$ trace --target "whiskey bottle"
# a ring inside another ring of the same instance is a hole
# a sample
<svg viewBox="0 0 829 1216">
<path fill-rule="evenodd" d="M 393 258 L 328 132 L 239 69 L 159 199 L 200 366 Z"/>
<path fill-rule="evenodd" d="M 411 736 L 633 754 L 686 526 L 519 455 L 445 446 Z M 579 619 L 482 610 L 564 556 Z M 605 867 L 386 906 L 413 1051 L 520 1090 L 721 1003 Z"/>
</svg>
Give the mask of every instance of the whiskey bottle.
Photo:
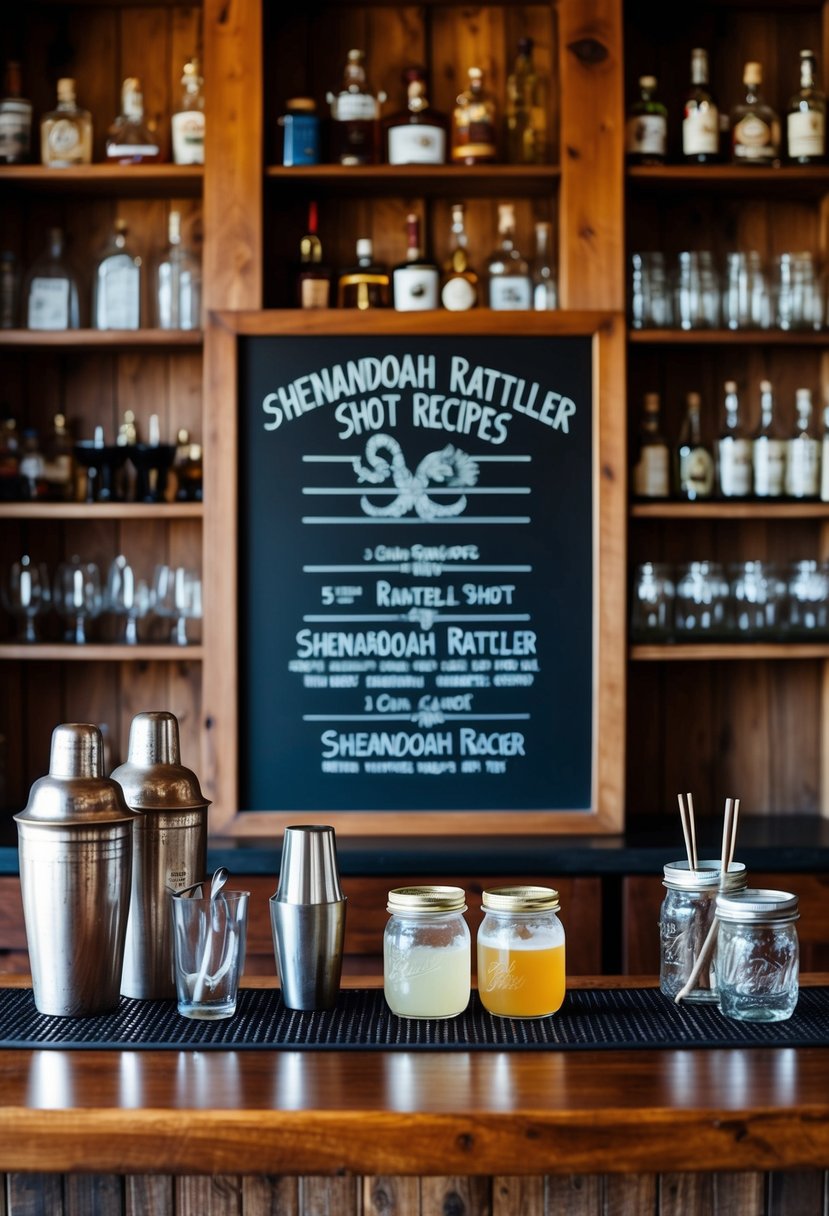
<svg viewBox="0 0 829 1216">
<path fill-rule="evenodd" d="M 123 81 L 121 112 L 110 127 L 106 141 L 106 154 L 108 162 L 124 165 L 160 161 L 161 151 L 158 140 L 150 131 L 145 121 L 141 83 L 137 77 L 129 77 Z"/>
<path fill-rule="evenodd" d="M 471 266 L 468 251 L 468 238 L 465 228 L 465 209 L 462 203 L 452 204 L 451 213 L 452 219 L 449 254 L 443 265 L 443 278 L 441 292 L 441 302 L 446 309 L 452 311 L 465 311 L 476 306 L 478 298 L 478 275 Z"/>
<path fill-rule="evenodd" d="M 185 63 L 181 80 L 182 93 L 178 104 L 172 114 L 171 123 L 173 162 L 180 165 L 204 164 L 205 124 L 205 100 L 203 92 L 203 79 L 198 58 L 193 57 Z"/>
<path fill-rule="evenodd" d="M 545 221 L 537 221 L 535 225 L 535 253 L 531 268 L 532 290 L 532 306 L 534 310 L 553 310 L 558 307 L 556 275 L 552 260 L 552 225 Z"/>
<path fill-rule="evenodd" d="M 54 416 L 51 434 L 45 443 L 44 452 L 43 477 L 46 483 L 45 497 L 51 501 L 71 501 L 74 495 L 74 462 L 72 437 L 69 432 L 64 414 L 59 413 Z"/>
<path fill-rule="evenodd" d="M 93 304 L 92 327 L 101 330 L 134 330 L 140 327 L 140 311 L 142 266 L 141 258 L 133 253 L 127 241 L 127 226 L 125 220 L 119 219 L 115 221 L 114 234 L 102 252 L 97 262 L 93 282 Z"/>
<path fill-rule="evenodd" d="M 516 58 L 506 83 L 505 128 L 506 155 L 508 162 L 518 164 L 543 163 L 549 159 L 548 110 L 548 93 L 546 77 L 538 73 L 533 63 L 532 56 L 534 43 L 531 37 L 519 39 Z"/>
<path fill-rule="evenodd" d="M 309 203 L 307 230 L 300 240 L 300 264 L 297 276 L 297 304 L 302 309 L 328 308 L 330 304 L 331 278 L 331 270 L 323 263 L 321 242 L 318 233 L 318 211 L 316 201 Z"/>
<path fill-rule="evenodd" d="M 821 443 L 813 434 L 811 391 L 807 388 L 797 388 L 796 393 L 796 417 L 793 430 L 787 444 L 786 475 L 786 495 L 796 499 L 810 499 L 818 497 L 821 482 L 820 467 Z"/>
<path fill-rule="evenodd" d="M 766 379 L 760 382 L 760 420 L 752 444 L 753 486 L 755 496 L 763 498 L 781 498 L 785 492 L 786 476 L 786 441 L 777 434 L 772 383 Z"/>
<path fill-rule="evenodd" d="M 514 206 L 510 204 L 498 204 L 498 232 L 501 239 L 499 245 L 487 261 L 489 307 L 495 310 L 515 310 L 530 309 L 532 304 L 532 286 L 528 264 L 514 244 L 515 226 Z"/>
<path fill-rule="evenodd" d="M 45 462 L 37 430 L 33 426 L 23 429 L 19 461 L 19 473 L 26 497 L 34 501 L 45 501 L 48 497 L 48 487 L 44 475 Z"/>
<path fill-rule="evenodd" d="M 750 496 L 753 482 L 752 457 L 752 443 L 745 433 L 741 420 L 738 394 L 736 381 L 728 380 L 724 386 L 725 395 L 724 404 L 725 419 L 717 444 L 718 481 L 720 495 L 725 498 L 746 498 Z"/>
<path fill-rule="evenodd" d="M 640 428 L 638 454 L 633 471 L 633 492 L 636 498 L 668 498 L 670 493 L 670 458 L 668 445 L 661 431 L 660 420 L 661 407 L 659 393 L 649 392 L 644 395 Z"/>
<path fill-rule="evenodd" d="M 202 327 L 202 284 L 200 260 L 182 244 L 180 211 L 171 210 L 168 220 L 168 246 L 156 264 L 155 283 L 156 325 L 162 329 L 196 330 Z"/>
<path fill-rule="evenodd" d="M 719 160 L 720 127 L 718 107 L 709 88 L 709 75 L 708 52 L 703 48 L 694 48 L 691 53 L 691 84 L 685 97 L 682 127 L 682 158 L 689 163 L 709 163 Z"/>
<path fill-rule="evenodd" d="M 625 148 L 627 163 L 634 165 L 648 165 L 663 164 L 666 158 L 667 138 L 667 108 L 656 96 L 658 83 L 656 76 L 644 75 L 638 81 L 640 94 L 629 110 L 625 128 Z"/>
<path fill-rule="evenodd" d="M 789 162 L 801 164 L 822 163 L 826 150 L 826 133 L 825 129 L 826 101 L 825 96 L 815 83 L 816 65 L 814 53 L 809 50 L 800 50 L 800 91 L 790 100 L 787 116 L 787 149 Z"/>
<path fill-rule="evenodd" d="M 31 145 L 32 103 L 22 97 L 22 81 L 20 64 L 15 61 L 9 61 L 6 66 L 5 96 L 0 101 L 0 164 L 23 163 L 30 159 Z"/>
<path fill-rule="evenodd" d="M 496 133 L 496 105 L 494 97 L 484 86 L 482 69 L 471 66 L 468 70 L 468 87 L 458 95 L 452 114 L 451 157 L 452 163 L 470 165 L 495 162 L 497 156 Z"/>
<path fill-rule="evenodd" d="M 373 244 L 370 238 L 359 238 L 356 244 L 357 264 L 347 269 L 339 276 L 337 301 L 338 307 L 349 308 L 356 308 L 363 311 L 375 308 L 389 306 L 390 277 L 387 268 L 373 261 Z"/>
<path fill-rule="evenodd" d="M 384 120 L 386 157 L 389 164 L 398 165 L 417 163 L 442 164 L 446 162 L 447 146 L 448 118 L 430 106 L 427 95 L 426 76 L 424 69 L 412 66 L 403 73 L 403 80 L 407 90 L 407 108 Z"/>
<path fill-rule="evenodd" d="M 680 498 L 689 501 L 697 501 L 711 498 L 713 494 L 715 474 L 714 459 L 711 448 L 702 441 L 700 420 L 701 398 L 699 392 L 691 391 L 686 394 L 686 411 L 680 431 L 677 448 L 677 493 Z"/>
<path fill-rule="evenodd" d="M 780 156 L 780 127 L 779 116 L 766 102 L 762 95 L 762 68 L 760 63 L 752 61 L 745 64 L 743 76 L 745 98 L 731 109 L 732 162 L 736 164 L 747 165 L 772 165 Z"/>
<path fill-rule="evenodd" d="M 176 451 L 173 464 L 173 470 L 176 478 L 175 501 L 195 501 L 199 502 L 203 500 L 203 456 L 201 444 L 191 442 L 189 432 L 183 428 L 178 431 Z"/>
<path fill-rule="evenodd" d="M 407 248 L 405 260 L 393 269 L 392 278 L 393 308 L 399 311 L 417 311 L 438 308 L 439 271 L 436 265 L 424 255 L 421 241 L 419 216 L 411 212 L 407 217 Z"/>
<path fill-rule="evenodd" d="M 25 280 L 22 293 L 25 324 L 29 329 L 48 330 L 62 330 L 80 327 L 80 315 L 78 281 L 65 253 L 64 236 L 60 228 L 54 227 L 49 230 L 47 246 L 30 267 Z"/>
<path fill-rule="evenodd" d="M 365 54 L 362 50 L 352 49 L 348 53 L 341 90 L 335 95 L 329 91 L 327 95 L 331 113 L 332 160 L 343 165 L 375 164 L 379 162 L 380 103 L 386 100 L 386 93 L 374 94 L 368 85 L 364 65 Z"/>
<path fill-rule="evenodd" d="M 57 84 L 57 108 L 44 114 L 40 122 L 41 144 L 41 162 L 48 167 L 70 167 L 83 164 L 90 164 L 92 159 L 92 122 L 90 112 L 77 106 L 74 78 L 60 78 Z"/>
</svg>

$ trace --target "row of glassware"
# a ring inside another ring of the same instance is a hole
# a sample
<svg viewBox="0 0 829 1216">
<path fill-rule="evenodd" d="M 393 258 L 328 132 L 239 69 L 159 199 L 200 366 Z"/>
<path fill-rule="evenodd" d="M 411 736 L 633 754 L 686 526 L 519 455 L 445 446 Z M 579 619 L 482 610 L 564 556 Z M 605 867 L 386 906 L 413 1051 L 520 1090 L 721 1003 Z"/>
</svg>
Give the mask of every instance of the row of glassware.
<svg viewBox="0 0 829 1216">
<path fill-rule="evenodd" d="M 153 618 L 169 623 L 169 642 L 178 645 L 188 645 L 188 622 L 202 618 L 202 588 L 199 573 L 184 566 L 156 564 L 151 580 L 141 576 L 122 553 L 112 560 L 104 581 L 97 563 L 74 556 L 58 565 L 52 578 L 45 563 L 24 555 L 4 571 L 0 590 L 3 606 L 16 620 L 18 640 L 30 643 L 42 641 L 39 620 L 53 609 L 65 622 L 63 641 L 81 644 L 90 642 L 89 624 L 106 613 L 116 621 L 115 642 L 132 645 L 144 640 L 139 625 Z"/>
<path fill-rule="evenodd" d="M 744 330 L 777 328 L 786 331 L 821 330 L 828 324 L 826 275 L 810 251 L 781 252 L 767 263 L 757 250 L 727 252 L 721 262 L 711 250 L 680 250 L 672 264 L 663 251 L 634 252 L 631 256 L 629 293 L 631 326 L 635 329 L 659 328 Z"/>
<path fill-rule="evenodd" d="M 753 560 L 724 564 L 704 559 L 680 565 L 647 561 L 637 566 L 634 574 L 630 628 L 633 642 L 659 642 L 726 639 L 733 640 L 775 639 L 792 641 L 829 633 L 829 563 L 806 559 L 784 564 Z"/>
</svg>

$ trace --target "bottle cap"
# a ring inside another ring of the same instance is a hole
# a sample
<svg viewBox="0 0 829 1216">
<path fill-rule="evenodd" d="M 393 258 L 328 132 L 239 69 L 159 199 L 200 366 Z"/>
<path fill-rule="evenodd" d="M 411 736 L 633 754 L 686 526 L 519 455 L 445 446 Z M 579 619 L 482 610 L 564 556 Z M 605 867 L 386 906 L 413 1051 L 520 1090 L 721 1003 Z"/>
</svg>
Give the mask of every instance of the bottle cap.
<svg viewBox="0 0 829 1216">
<path fill-rule="evenodd" d="M 483 74 L 482 69 L 475 67 L 470 67 L 468 70 L 468 75 L 471 81 L 481 81 Z"/>
<path fill-rule="evenodd" d="M 356 253 L 358 258 L 366 257 L 371 258 L 373 254 L 373 241 L 369 238 L 359 238 L 356 243 Z"/>
<path fill-rule="evenodd" d="M 716 899 L 716 910 L 718 919 L 722 921 L 742 923 L 784 923 L 797 920 L 799 916 L 797 895 L 788 892 L 766 889 L 750 889 L 726 895 L 718 895 Z"/>
<path fill-rule="evenodd" d="M 658 412 L 660 407 L 660 397 L 658 392 L 647 392 L 644 396 L 644 408 L 646 412 Z"/>
<path fill-rule="evenodd" d="M 759 85 L 762 81 L 762 66 L 759 62 L 751 61 L 746 63 L 744 67 L 743 80 L 744 84 L 752 84 Z"/>
<path fill-rule="evenodd" d="M 57 83 L 57 95 L 59 101 L 70 101 L 74 102 L 75 96 L 76 83 L 74 78 L 60 78 Z"/>
<path fill-rule="evenodd" d="M 315 99 L 308 97 L 294 97 L 286 100 L 286 110 L 290 112 L 313 113 L 316 109 L 316 103 Z"/>
<path fill-rule="evenodd" d="M 664 886 L 674 889 L 716 890 L 720 886 L 721 860 L 698 860 L 696 869 L 692 869 L 686 858 L 663 866 Z M 745 887 L 747 879 L 745 863 L 732 862 L 728 866 L 724 886 L 726 890 L 737 890 Z"/>
<path fill-rule="evenodd" d="M 422 914 L 438 914 L 450 912 L 461 912 L 466 910 L 464 889 L 453 886 L 413 886 L 394 889 L 388 892 L 387 911 L 391 913 L 407 912 Z"/>
<path fill-rule="evenodd" d="M 653 90 L 657 87 L 657 78 L 652 75 L 646 75 L 639 78 L 639 84 L 642 89 Z"/>
<path fill-rule="evenodd" d="M 699 410 L 701 403 L 701 396 L 699 392 L 693 391 L 687 392 L 686 400 L 688 407 L 695 410 Z"/>
<path fill-rule="evenodd" d="M 484 909 L 499 912 L 522 912 L 527 913 L 547 911 L 558 911 L 560 907 L 559 894 L 555 889 L 541 886 L 516 886 L 490 889 L 482 891 L 482 905 Z"/>
<path fill-rule="evenodd" d="M 772 391 L 772 385 L 771 380 L 765 379 L 760 382 L 760 391 L 763 393 L 768 393 Z"/>
<path fill-rule="evenodd" d="M 729 394 L 737 393 L 737 385 L 736 381 L 729 380 L 725 382 L 724 387 L 725 392 Z"/>
</svg>

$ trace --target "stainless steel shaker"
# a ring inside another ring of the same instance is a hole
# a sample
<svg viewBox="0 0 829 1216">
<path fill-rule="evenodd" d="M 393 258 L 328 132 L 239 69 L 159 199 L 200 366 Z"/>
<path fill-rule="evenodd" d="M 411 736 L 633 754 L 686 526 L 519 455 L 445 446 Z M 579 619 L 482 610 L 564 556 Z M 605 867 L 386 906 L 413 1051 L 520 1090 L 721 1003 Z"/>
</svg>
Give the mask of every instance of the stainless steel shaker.
<svg viewBox="0 0 829 1216">
<path fill-rule="evenodd" d="M 91 724 L 61 724 L 52 733 L 49 774 L 33 783 L 26 808 L 15 817 L 18 827 L 21 888 L 35 1004 L 41 1014 L 84 1016 L 112 1011 L 118 1005 L 131 882 L 134 813 L 127 806 L 120 785 L 103 776 L 103 743 L 100 728 Z"/>
<path fill-rule="evenodd" d="M 172 950 L 171 894 L 205 878 L 207 863 L 207 801 L 193 772 L 181 765 L 178 721 L 172 712 L 150 711 L 136 714 L 131 723 L 127 762 L 113 771 L 112 778 L 122 786 L 127 804 L 137 815 L 134 827 L 134 853 L 132 887 L 121 988 L 122 995 L 143 999 L 172 999 L 176 997 Z"/>
<path fill-rule="evenodd" d="M 287 1007 L 299 1010 L 327 1010 L 335 1005 L 339 991 L 342 963 L 347 902 L 340 885 L 333 827 L 313 826 L 288 826 L 284 832 L 278 889 L 269 902 L 276 964 L 283 1000 Z"/>
</svg>

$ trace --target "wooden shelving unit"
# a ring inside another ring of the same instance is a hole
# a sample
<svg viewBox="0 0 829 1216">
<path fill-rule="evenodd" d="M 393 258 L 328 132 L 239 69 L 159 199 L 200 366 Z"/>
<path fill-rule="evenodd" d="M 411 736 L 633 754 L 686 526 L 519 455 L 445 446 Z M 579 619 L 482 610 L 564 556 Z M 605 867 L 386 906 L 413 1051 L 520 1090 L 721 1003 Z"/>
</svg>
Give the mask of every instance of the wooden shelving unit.
<svg viewBox="0 0 829 1216">
<path fill-rule="evenodd" d="M 329 164 L 321 165 L 286 167 L 279 165 L 268 165 L 265 170 L 265 181 L 283 190 L 295 190 L 302 193 L 313 190 L 321 194 L 376 195 L 444 195 L 449 192 L 478 197 L 501 197 L 512 194 L 538 198 L 549 197 L 561 176 L 558 164 L 526 166 L 501 164 L 472 166 L 436 165 L 388 165 L 344 166 Z"/>
<path fill-rule="evenodd" d="M 758 345 L 778 347 L 829 347 L 829 330 L 813 331 L 786 331 L 778 329 L 748 330 L 664 329 L 631 330 L 629 334 L 630 344 L 644 346 L 731 346 L 754 347 Z"/>
<path fill-rule="evenodd" d="M 203 343 L 203 333 L 199 330 L 167 330 L 148 328 L 132 330 L 102 330 L 82 328 L 78 329 L 57 331 L 18 329 L 0 330 L 0 348 L 29 349 L 51 348 L 61 350 L 126 350 L 133 349 L 178 350 L 199 349 Z"/>
<path fill-rule="evenodd" d="M 204 651 L 201 645 L 176 646 L 169 644 L 154 644 L 140 643 L 133 646 L 117 644 L 90 643 L 75 645 L 64 643 L 1 643 L 0 648 L 0 659 L 28 662 L 54 661 L 67 662 L 133 662 L 137 663 L 162 662 L 202 662 Z"/>
<path fill-rule="evenodd" d="M 753 500 L 737 502 L 634 502 L 629 509 L 632 519 L 670 520 L 691 522 L 709 520 L 829 520 L 829 503 L 809 501 L 797 502 L 781 502 Z"/>
<path fill-rule="evenodd" d="M 631 647 L 630 658 L 635 662 L 687 662 L 730 661 L 791 660 L 829 659 L 829 639 L 821 642 L 808 643 L 780 642 L 711 643 L 655 644 L 636 644 Z"/>
<path fill-rule="evenodd" d="M 201 194 L 204 172 L 202 166 L 183 166 L 168 164 L 140 164 L 128 166 L 108 164 L 93 164 L 56 169 L 40 165 L 0 165 L 0 190 L 11 188 L 31 194 L 50 194 L 97 195 L 122 198 L 196 198 Z"/>
<path fill-rule="evenodd" d="M 123 522 L 136 521 L 147 521 L 168 522 L 174 520 L 202 520 L 204 513 L 203 503 L 194 502 L 148 503 L 99 502 L 89 503 L 39 503 L 23 502 L 19 503 L 0 503 L 0 520 L 37 520 L 54 522 L 69 520 L 92 522 L 106 520 Z"/>
</svg>

